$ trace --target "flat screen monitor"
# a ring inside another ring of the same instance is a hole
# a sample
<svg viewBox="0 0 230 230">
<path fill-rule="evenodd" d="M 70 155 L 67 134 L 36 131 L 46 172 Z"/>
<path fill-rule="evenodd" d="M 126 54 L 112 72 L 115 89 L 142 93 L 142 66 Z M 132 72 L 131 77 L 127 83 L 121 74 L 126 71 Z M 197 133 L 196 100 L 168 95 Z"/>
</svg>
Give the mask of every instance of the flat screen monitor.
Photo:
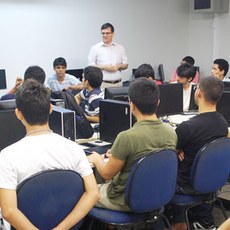
<svg viewBox="0 0 230 230">
<path fill-rule="evenodd" d="M 6 79 L 5 70 L 4 69 L 0 69 L 0 89 L 6 89 Z"/>
<path fill-rule="evenodd" d="M 21 122 L 17 118 L 14 109 L 10 109 L 8 110 L 1 110 L 0 113 L 0 151 L 4 148 L 18 141 L 23 138 L 26 134 L 26 132 L 25 128 Z"/>
<path fill-rule="evenodd" d="M 67 72 L 65 73 L 67 73 L 74 76 L 80 80 L 82 81 L 82 79 L 83 69 L 69 69 L 65 71 Z"/>
<path fill-rule="evenodd" d="M 230 125 L 230 91 L 224 91 L 222 96 L 217 104 L 217 111 L 223 115 L 226 120 L 228 124 L 229 127 Z"/>
<path fill-rule="evenodd" d="M 229 91 L 230 93 L 230 80 L 229 82 L 227 81 L 223 81 L 224 87 L 224 91 Z"/>
<path fill-rule="evenodd" d="M 183 112 L 183 88 L 182 84 L 178 83 L 173 83 L 175 84 L 165 84 L 159 85 L 160 97 L 160 101 L 159 105 L 157 109 L 157 113 L 158 117 L 168 115 L 179 114 Z"/>
<path fill-rule="evenodd" d="M 122 101 L 128 101 L 128 91 L 129 87 L 127 86 L 123 86 L 125 87 L 111 87 L 105 88 L 105 99 L 117 100 Z"/>
<path fill-rule="evenodd" d="M 165 78 L 163 64 L 160 64 L 158 67 L 158 76 L 157 80 L 161 80 L 159 81 L 163 82 L 165 81 Z"/>
<path fill-rule="evenodd" d="M 12 100 L 1 100 L 0 103 L 0 110 L 15 109 L 16 108 L 16 104 L 15 99 L 10 99 Z"/>
<path fill-rule="evenodd" d="M 122 131 L 129 129 L 132 125 L 132 116 L 130 112 L 130 110 L 129 103 L 127 102 L 112 100 L 101 100 L 100 103 L 100 140 L 108 142 L 113 143 L 117 135 Z"/>
</svg>

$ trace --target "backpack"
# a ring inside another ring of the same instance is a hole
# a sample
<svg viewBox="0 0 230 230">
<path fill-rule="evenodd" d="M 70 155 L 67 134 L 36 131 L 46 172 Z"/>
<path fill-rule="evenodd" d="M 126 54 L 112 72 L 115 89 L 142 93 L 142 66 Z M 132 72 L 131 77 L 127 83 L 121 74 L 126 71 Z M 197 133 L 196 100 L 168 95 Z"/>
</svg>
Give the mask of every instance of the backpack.
<svg viewBox="0 0 230 230">
<path fill-rule="evenodd" d="M 75 97 L 70 93 L 67 91 L 53 91 L 51 94 L 51 98 L 56 99 L 62 99 L 64 102 L 65 108 L 71 110 L 75 111 L 76 117 L 76 138 L 89 138 L 93 136 L 94 130 L 89 121 L 87 120 L 82 108 L 78 104 L 76 101 Z"/>
</svg>

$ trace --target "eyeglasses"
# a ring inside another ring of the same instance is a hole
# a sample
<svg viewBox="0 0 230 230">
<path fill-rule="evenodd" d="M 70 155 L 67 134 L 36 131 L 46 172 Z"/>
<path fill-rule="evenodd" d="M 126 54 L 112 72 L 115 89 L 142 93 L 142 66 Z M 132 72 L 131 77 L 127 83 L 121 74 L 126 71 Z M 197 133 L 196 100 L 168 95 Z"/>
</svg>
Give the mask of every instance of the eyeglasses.
<svg viewBox="0 0 230 230">
<path fill-rule="evenodd" d="M 100 34 L 105 35 L 109 35 L 113 33 L 114 32 L 103 32 Z"/>
</svg>

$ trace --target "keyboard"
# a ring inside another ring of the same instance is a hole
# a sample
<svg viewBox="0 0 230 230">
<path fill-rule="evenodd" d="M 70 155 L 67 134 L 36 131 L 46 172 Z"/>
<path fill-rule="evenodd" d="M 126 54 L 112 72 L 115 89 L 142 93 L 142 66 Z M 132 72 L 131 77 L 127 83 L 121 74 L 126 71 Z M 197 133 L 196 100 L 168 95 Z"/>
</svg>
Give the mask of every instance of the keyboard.
<svg viewBox="0 0 230 230">
<path fill-rule="evenodd" d="M 111 148 L 111 145 L 107 145 L 105 146 L 99 146 L 91 147 L 84 149 L 84 150 L 86 154 L 87 155 L 93 154 L 91 153 L 94 151 L 100 154 L 104 154 L 108 151 L 107 150 Z"/>
</svg>

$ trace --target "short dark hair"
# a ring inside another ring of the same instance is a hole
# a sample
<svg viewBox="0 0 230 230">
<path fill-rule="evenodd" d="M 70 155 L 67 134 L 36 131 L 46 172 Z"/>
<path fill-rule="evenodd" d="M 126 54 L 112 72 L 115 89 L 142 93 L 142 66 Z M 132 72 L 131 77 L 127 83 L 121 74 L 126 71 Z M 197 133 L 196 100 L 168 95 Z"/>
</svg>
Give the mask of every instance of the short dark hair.
<svg viewBox="0 0 230 230">
<path fill-rule="evenodd" d="M 190 82 L 193 81 L 194 77 L 195 79 L 196 72 L 196 68 L 193 66 L 187 63 L 185 63 L 181 64 L 177 69 L 176 72 L 178 77 L 182 77 L 187 78 L 187 79 L 192 78 Z"/>
<path fill-rule="evenodd" d="M 101 26 L 101 30 L 108 29 L 106 28 L 111 28 L 111 32 L 113 33 L 114 32 L 114 28 L 112 24 L 110 23 L 105 23 Z"/>
<path fill-rule="evenodd" d="M 134 76 L 134 78 L 145 77 L 147 78 L 150 77 L 154 80 L 155 80 L 155 73 L 153 67 L 149 64 L 143 64 L 141 65 L 135 70 L 133 74 Z"/>
<path fill-rule="evenodd" d="M 185 56 L 182 60 L 183 63 L 183 61 L 193 66 L 195 63 L 195 59 L 193 57 L 189 56 Z"/>
<path fill-rule="evenodd" d="M 89 80 L 88 81 L 91 87 L 96 88 L 100 87 L 102 83 L 103 75 L 101 69 L 100 69 L 97 67 L 91 66 L 86 67 L 83 71 L 85 80 Z"/>
<path fill-rule="evenodd" d="M 67 63 L 65 59 L 63 57 L 60 57 L 56 58 L 53 62 L 53 67 L 55 68 L 57 66 L 64 66 L 66 68 L 67 67 Z"/>
<path fill-rule="evenodd" d="M 149 115 L 156 113 L 156 109 L 158 104 L 159 98 L 159 89 L 155 82 L 150 80 L 146 78 L 138 78 L 133 81 L 130 85 L 128 94 L 131 102 L 137 107 L 142 114 Z"/>
<path fill-rule="evenodd" d="M 45 78 L 46 76 L 44 71 L 41 67 L 37 66 L 31 66 L 27 68 L 24 74 L 24 80 L 31 79 L 37 80 L 39 83 L 44 84 Z"/>
<path fill-rule="evenodd" d="M 206 100 L 208 102 L 215 105 L 219 100 L 221 97 L 223 93 L 224 87 L 223 82 L 218 78 L 213 76 L 209 76 L 201 79 L 198 85 L 198 89 L 199 88 L 203 91 L 204 95 L 204 97 Z"/>
<path fill-rule="evenodd" d="M 224 70 L 224 76 L 226 76 L 226 73 L 227 75 L 229 69 L 229 65 L 228 61 L 227 61 L 224 59 L 215 59 L 214 62 L 214 64 L 217 64 L 219 69 L 220 69 L 220 71 Z"/>
<path fill-rule="evenodd" d="M 43 125 L 47 123 L 48 121 L 50 110 L 50 93 L 48 89 L 37 81 L 33 79 L 27 79 L 20 87 L 16 94 L 16 104 L 17 108 L 21 111 L 27 123 L 31 125 Z"/>
</svg>

